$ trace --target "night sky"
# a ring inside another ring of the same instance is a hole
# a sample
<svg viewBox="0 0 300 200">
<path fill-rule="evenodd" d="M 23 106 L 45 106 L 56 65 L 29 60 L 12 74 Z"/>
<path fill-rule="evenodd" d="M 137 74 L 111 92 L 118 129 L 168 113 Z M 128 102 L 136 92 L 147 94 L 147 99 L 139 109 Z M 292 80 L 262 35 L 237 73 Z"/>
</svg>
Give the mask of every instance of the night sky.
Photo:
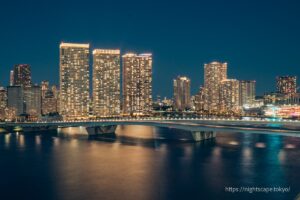
<svg viewBox="0 0 300 200">
<path fill-rule="evenodd" d="M 48 80 L 52 83 L 58 84 L 59 67 L 59 45 L 61 41 L 67 42 L 90 43 L 92 48 L 120 48 L 123 54 L 130 51 L 139 53 L 148 52 L 153 52 L 153 87 L 154 95 L 172 96 L 172 79 L 179 75 L 186 75 L 192 79 L 192 92 L 195 93 L 203 82 L 203 64 L 216 60 L 228 62 L 228 70 L 230 78 L 257 80 L 257 88 L 258 94 L 275 90 L 275 76 L 280 75 L 296 75 L 300 78 L 300 1 L 296 0 L 233 0 L 155 1 L 118 1 L 102 0 L 94 1 L 85 0 L 59 1 L 23 0 L 15 1 L 1 1 L 0 10 L 0 56 L 0 85 L 8 85 L 9 79 L 9 72 L 16 63 L 29 63 L 32 68 L 33 83 L 38 83 L 42 80 Z"/>
</svg>

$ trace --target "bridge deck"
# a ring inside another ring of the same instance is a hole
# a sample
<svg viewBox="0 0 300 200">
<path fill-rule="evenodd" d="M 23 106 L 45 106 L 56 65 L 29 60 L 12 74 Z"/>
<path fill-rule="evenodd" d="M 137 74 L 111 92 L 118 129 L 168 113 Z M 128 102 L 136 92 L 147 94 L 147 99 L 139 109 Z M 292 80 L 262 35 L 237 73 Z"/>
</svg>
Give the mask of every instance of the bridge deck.
<svg viewBox="0 0 300 200">
<path fill-rule="evenodd" d="M 17 122 L 19 123 L 8 122 L 0 123 L 0 127 L 5 128 L 17 127 L 26 128 L 59 127 L 77 127 L 81 126 L 86 127 L 109 126 L 114 125 L 138 125 L 173 128 L 180 129 L 190 131 L 211 131 L 234 132 L 240 132 L 263 133 L 267 133 L 290 134 L 296 136 L 300 135 L 300 121 L 284 120 L 271 121 L 261 120 L 242 120 L 220 119 L 176 119 L 166 118 L 162 119 L 154 118 L 149 118 L 145 119 L 111 119 L 101 120 L 79 121 L 65 121 L 43 122 Z"/>
</svg>

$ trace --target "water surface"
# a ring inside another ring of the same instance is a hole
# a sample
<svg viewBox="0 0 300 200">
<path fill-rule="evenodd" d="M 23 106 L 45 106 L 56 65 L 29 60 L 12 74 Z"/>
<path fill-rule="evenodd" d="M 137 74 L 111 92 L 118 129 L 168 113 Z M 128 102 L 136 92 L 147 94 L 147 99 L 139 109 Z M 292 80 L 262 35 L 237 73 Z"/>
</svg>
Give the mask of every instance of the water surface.
<svg viewBox="0 0 300 200">
<path fill-rule="evenodd" d="M 67 134 L 48 133 L 6 134 L 0 134 L 0 199 L 56 199 L 60 200 L 75 199 L 120 199 L 124 200 L 131 199 L 147 200 L 160 199 L 272 199 L 294 199 L 300 191 L 300 138 L 275 135 L 259 134 L 226 133 L 218 132 L 216 139 L 195 143 L 184 141 L 175 141 L 164 139 L 167 134 L 180 134 L 179 130 L 138 126 L 122 126 L 117 128 L 117 134 L 103 137 L 91 138 L 76 134 L 82 130 L 73 129 Z M 286 193 L 237 193 L 225 192 L 225 187 L 271 187 L 275 186 L 290 187 L 290 191 Z"/>
</svg>

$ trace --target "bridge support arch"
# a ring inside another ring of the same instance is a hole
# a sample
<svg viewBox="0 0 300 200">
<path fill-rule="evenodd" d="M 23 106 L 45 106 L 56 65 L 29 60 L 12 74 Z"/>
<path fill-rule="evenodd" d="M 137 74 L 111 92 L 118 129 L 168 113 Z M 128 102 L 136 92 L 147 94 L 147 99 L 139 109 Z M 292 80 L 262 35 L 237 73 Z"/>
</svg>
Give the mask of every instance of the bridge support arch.
<svg viewBox="0 0 300 200">
<path fill-rule="evenodd" d="M 109 125 L 105 126 L 98 126 L 90 127 L 86 127 L 86 129 L 89 135 L 95 135 L 102 134 L 115 133 L 115 131 L 117 127 L 117 125 Z"/>
<path fill-rule="evenodd" d="M 212 131 L 193 131 L 191 132 L 193 140 L 195 141 L 199 141 L 208 139 L 215 138 L 216 136 L 216 132 Z"/>
</svg>

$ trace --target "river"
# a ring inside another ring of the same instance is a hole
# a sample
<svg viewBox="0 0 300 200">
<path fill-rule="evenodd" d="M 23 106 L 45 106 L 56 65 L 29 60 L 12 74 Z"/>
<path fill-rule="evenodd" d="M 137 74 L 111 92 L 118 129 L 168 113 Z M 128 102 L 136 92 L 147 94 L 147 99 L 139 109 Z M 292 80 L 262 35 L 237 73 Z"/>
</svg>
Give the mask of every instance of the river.
<svg viewBox="0 0 300 200">
<path fill-rule="evenodd" d="M 90 137 L 82 133 L 82 128 L 70 128 L 59 132 L 29 133 L 18 133 L 0 134 L 0 199 L 61 200 L 98 200 L 114 199 L 119 200 L 194 199 L 264 199 L 295 199 L 300 191 L 300 138 L 268 134 L 234 133 L 218 131 L 216 138 L 201 142 L 179 141 L 165 139 L 165 135 L 181 133 L 181 131 L 173 129 L 148 127 L 144 126 L 119 126 L 115 135 L 110 134 L 106 136 Z M 266 188 L 277 188 L 277 190 L 266 192 Z M 246 191 L 235 191 L 235 188 L 242 189 Z"/>
</svg>

